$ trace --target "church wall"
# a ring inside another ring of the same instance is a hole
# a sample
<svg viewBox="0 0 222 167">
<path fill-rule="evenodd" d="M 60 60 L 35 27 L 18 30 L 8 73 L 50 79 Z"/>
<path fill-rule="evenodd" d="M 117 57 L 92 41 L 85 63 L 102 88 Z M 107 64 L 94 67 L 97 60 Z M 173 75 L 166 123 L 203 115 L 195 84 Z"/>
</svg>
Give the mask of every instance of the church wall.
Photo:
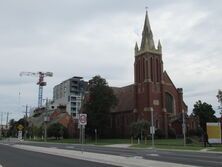
<svg viewBox="0 0 222 167">
<path fill-rule="evenodd" d="M 142 120 L 147 120 L 151 123 L 151 111 L 153 108 L 154 118 L 154 124 L 156 128 L 163 130 L 166 136 L 168 135 L 169 117 L 176 114 L 187 110 L 186 106 L 183 102 L 183 98 L 182 89 L 178 89 L 174 86 L 172 82 L 168 76 L 163 70 L 162 53 L 162 47 L 159 41 L 157 48 L 155 46 L 153 39 L 153 35 L 150 27 L 147 12 L 146 14 L 142 36 L 141 44 L 140 49 L 136 43 L 135 50 L 134 75 L 134 108 L 130 111 L 124 111 L 113 113 L 113 126 L 114 132 L 116 136 L 129 136 L 130 134 L 129 126 L 132 122 Z M 173 97 L 173 103 L 174 113 L 167 113 L 166 110 L 165 93 L 168 92 L 171 96 L 166 97 Z M 171 125 L 175 126 L 176 131 L 180 132 L 181 128 L 178 123 L 175 122 Z"/>
</svg>

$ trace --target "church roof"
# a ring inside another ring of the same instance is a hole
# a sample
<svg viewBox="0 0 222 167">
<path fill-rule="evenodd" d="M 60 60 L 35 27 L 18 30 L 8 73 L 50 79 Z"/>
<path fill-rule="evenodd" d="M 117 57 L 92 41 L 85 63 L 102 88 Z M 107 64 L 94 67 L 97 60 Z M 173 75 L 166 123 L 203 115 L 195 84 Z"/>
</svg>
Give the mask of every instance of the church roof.
<svg viewBox="0 0 222 167">
<path fill-rule="evenodd" d="M 133 111 L 134 107 L 134 85 L 129 85 L 127 86 L 119 88 L 117 87 L 112 87 L 113 90 L 118 100 L 118 104 L 117 105 L 111 112 L 118 112 Z"/>
</svg>

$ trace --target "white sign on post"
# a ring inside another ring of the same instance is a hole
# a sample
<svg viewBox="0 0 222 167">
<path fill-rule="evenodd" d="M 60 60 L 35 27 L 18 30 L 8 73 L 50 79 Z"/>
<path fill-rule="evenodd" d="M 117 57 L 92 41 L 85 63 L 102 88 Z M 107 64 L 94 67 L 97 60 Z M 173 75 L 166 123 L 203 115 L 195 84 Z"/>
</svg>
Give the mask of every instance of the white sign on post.
<svg viewBox="0 0 222 167">
<path fill-rule="evenodd" d="M 155 127 L 154 126 L 150 126 L 150 134 L 155 134 Z"/>
<path fill-rule="evenodd" d="M 22 140 L 22 131 L 18 131 L 18 140 Z"/>
<path fill-rule="evenodd" d="M 87 123 L 87 114 L 79 114 L 79 125 L 84 125 L 84 127 Z"/>
</svg>

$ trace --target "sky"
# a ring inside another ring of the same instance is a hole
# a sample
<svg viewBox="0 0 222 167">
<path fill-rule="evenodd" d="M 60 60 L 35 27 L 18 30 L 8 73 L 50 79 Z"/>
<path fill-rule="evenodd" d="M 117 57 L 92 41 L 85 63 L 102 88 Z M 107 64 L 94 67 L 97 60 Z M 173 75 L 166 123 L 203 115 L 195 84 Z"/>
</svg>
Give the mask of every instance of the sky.
<svg viewBox="0 0 222 167">
<path fill-rule="evenodd" d="M 44 99 L 53 97 L 53 87 L 65 80 L 74 76 L 82 76 L 86 80 L 90 80 L 94 75 L 99 75 L 107 80 L 110 86 L 115 86 L 119 87 L 128 85 L 133 83 L 134 46 L 136 41 L 140 44 L 145 14 L 145 7 L 148 6 L 148 12 L 155 43 L 160 39 L 162 46 L 164 68 L 170 76 L 176 87 L 183 88 L 184 94 L 184 100 L 188 107 L 188 112 L 191 113 L 195 102 L 199 100 L 211 104 L 219 116 L 218 104 L 216 96 L 218 89 L 222 89 L 222 70 L 221 65 L 222 55 L 222 49 L 221 45 L 222 37 L 221 33 L 222 25 L 221 17 L 222 11 L 222 1 L 218 0 L 167 0 L 121 0 L 48 0 L 0 0 L 0 91 L 0 112 L 3 112 L 3 122 L 6 122 L 6 113 L 9 112 L 9 119 L 13 118 L 17 120 L 23 116 L 26 104 L 32 107 L 37 106 L 38 87 L 36 84 L 38 77 L 30 76 L 19 77 L 19 73 L 23 71 L 34 72 L 53 72 L 54 76 L 45 78 L 47 85 L 44 89 Z"/>
</svg>

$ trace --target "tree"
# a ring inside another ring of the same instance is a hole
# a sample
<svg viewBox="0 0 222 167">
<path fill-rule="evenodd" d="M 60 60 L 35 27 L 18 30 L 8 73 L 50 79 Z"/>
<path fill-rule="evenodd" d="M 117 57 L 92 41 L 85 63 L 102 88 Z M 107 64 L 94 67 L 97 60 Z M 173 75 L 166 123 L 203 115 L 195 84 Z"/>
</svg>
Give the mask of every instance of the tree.
<svg viewBox="0 0 222 167">
<path fill-rule="evenodd" d="M 23 118 L 19 119 L 21 120 L 16 121 L 13 119 L 12 118 L 9 122 L 9 129 L 7 135 L 8 136 L 10 136 L 15 137 L 17 134 L 17 130 L 18 132 L 17 127 L 18 125 L 22 125 L 23 127 L 28 126 L 28 122 Z M 23 135 L 24 133 L 24 127 L 23 129 Z"/>
<path fill-rule="evenodd" d="M 84 112 L 87 113 L 87 129 L 89 134 L 93 134 L 95 130 L 96 129 L 99 135 L 104 137 L 105 132 L 109 126 L 110 120 L 109 122 L 110 116 L 110 112 L 113 107 L 117 104 L 117 99 L 115 95 L 114 94 L 113 89 L 108 86 L 108 84 L 105 79 L 100 77 L 101 76 L 94 76 L 89 82 L 88 88 L 89 92 L 89 94 L 85 101 L 83 108 Z"/>
<path fill-rule="evenodd" d="M 219 109 L 221 110 L 220 114 L 222 114 L 222 91 L 220 90 L 218 90 L 218 93 L 216 97 L 217 97 L 218 101 L 220 104 Z"/>
<path fill-rule="evenodd" d="M 67 136 L 67 128 L 66 128 L 62 125 L 58 123 L 53 123 L 55 124 L 51 124 L 48 128 L 47 133 L 48 131 L 48 137 L 56 137 L 56 139 L 59 139 L 61 137 Z"/>
<path fill-rule="evenodd" d="M 131 132 L 133 137 L 136 138 L 140 137 L 141 139 L 149 134 L 150 123 L 149 122 L 144 120 L 139 120 L 141 121 L 133 122 L 130 126 Z"/>
<path fill-rule="evenodd" d="M 213 111 L 212 105 L 205 103 L 207 102 L 202 103 L 201 100 L 197 101 L 194 105 L 193 112 L 194 116 L 198 116 L 199 118 L 200 123 L 200 127 L 205 131 L 206 131 L 206 123 L 209 122 L 217 122 L 217 119 L 215 115 L 214 116 L 215 112 L 214 109 Z"/>
</svg>

